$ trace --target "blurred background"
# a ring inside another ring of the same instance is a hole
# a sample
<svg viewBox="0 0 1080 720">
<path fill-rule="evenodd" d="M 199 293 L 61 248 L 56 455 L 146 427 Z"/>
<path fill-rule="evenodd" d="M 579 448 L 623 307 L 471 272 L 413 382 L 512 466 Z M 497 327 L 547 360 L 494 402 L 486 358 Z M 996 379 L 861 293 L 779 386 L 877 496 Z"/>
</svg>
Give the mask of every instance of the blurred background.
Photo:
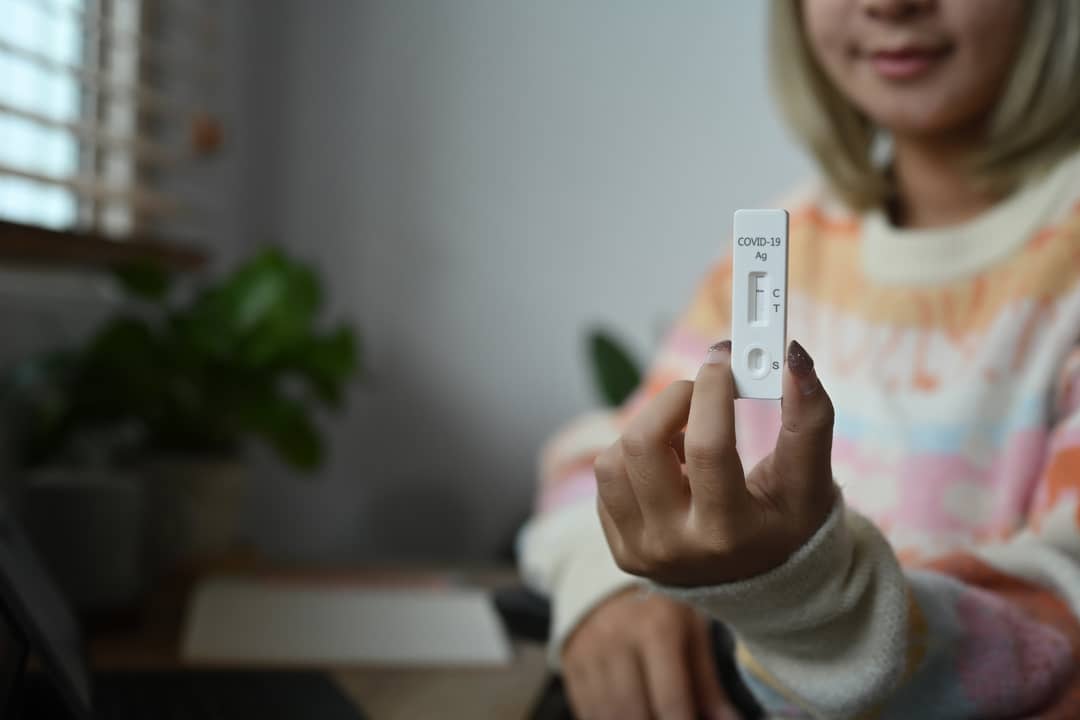
<svg viewBox="0 0 1080 720">
<path fill-rule="evenodd" d="M 4 484 L 47 554 L 63 557 L 76 536 L 83 552 L 114 556 L 148 531 L 157 561 L 212 550 L 237 538 L 267 558 L 300 563 L 440 562 L 486 564 L 505 557 L 532 500 L 537 449 L 562 422 L 606 400 L 587 351 L 590 332 L 602 327 L 639 363 L 645 361 L 709 264 L 725 250 L 734 208 L 761 206 L 806 176 L 809 166 L 777 123 L 765 78 L 765 2 L 620 0 L 230 0 L 0 0 L 0 293 L 5 381 Z M 90 605 L 125 593 L 122 568 L 109 591 L 100 577 L 81 589 Z"/>
</svg>

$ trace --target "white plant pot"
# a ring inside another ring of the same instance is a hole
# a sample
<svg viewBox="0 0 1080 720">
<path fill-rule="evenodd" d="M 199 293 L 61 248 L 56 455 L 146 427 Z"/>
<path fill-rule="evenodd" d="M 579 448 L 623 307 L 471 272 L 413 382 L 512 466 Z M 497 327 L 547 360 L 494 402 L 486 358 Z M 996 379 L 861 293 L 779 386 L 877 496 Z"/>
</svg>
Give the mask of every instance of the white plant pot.
<svg viewBox="0 0 1080 720">
<path fill-rule="evenodd" d="M 158 458 L 145 465 L 147 501 L 147 547 L 149 564 L 155 574 L 167 573 L 194 561 L 220 556 L 236 546 L 240 513 L 247 493 L 248 474 L 246 465 L 239 460 L 175 456 Z"/>
<path fill-rule="evenodd" d="M 143 559 L 144 496 L 142 479 L 131 472 L 106 469 L 51 467 L 31 472 L 22 488 L 22 506 L 25 525 L 37 552 L 62 590 L 76 608 L 88 612 L 124 610 L 134 606 L 146 586 Z"/>
</svg>

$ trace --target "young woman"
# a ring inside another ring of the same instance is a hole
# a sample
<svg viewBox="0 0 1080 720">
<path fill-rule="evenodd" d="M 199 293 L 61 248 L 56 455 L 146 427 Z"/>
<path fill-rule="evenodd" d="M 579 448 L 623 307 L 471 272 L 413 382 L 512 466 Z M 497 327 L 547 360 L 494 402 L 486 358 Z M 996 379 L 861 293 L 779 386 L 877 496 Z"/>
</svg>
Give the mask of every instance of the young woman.
<svg viewBox="0 0 1080 720">
<path fill-rule="evenodd" d="M 557 436 L 544 452 L 538 513 L 521 537 L 523 571 L 554 600 L 552 659 L 561 664 L 575 710 L 583 719 L 733 717 L 710 662 L 704 616 L 720 619 L 735 634 L 740 672 L 769 714 L 786 717 L 960 718 L 1080 718 L 1080 188 L 1080 4 L 1072 0 L 774 0 L 770 46 L 777 97 L 793 128 L 818 159 L 824 180 L 790 196 L 789 337 L 783 404 L 733 400 L 729 343 L 712 343 L 728 334 L 731 266 L 716 266 L 661 351 L 644 386 L 618 414 L 589 416 Z"/>
</svg>

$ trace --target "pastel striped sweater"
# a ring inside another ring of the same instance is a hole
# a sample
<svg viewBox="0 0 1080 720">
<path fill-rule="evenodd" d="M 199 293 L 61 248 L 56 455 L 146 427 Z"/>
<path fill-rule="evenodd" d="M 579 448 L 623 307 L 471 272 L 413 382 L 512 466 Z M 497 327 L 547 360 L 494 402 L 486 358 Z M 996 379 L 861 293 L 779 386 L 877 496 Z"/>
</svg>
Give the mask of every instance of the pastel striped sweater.
<svg viewBox="0 0 1080 720">
<path fill-rule="evenodd" d="M 740 667 L 752 689 L 774 717 L 975 718 L 1080 718 L 1080 297 L 1080 153 L 974 220 L 955 227 L 922 231 L 897 230 L 880 213 L 854 215 L 816 185 L 783 204 L 791 212 L 789 334 L 808 349 L 836 408 L 833 469 L 844 498 L 818 533 L 783 565 L 764 575 L 731 585 L 670 592 L 697 604 L 728 624 L 737 636 Z M 528 581 L 554 598 L 552 660 L 573 628 L 599 601 L 636 580 L 615 568 L 596 516 L 592 460 L 654 393 L 676 379 L 694 377 L 708 345 L 729 335 L 730 267 L 726 260 L 716 264 L 660 350 L 642 387 L 622 409 L 580 418 L 554 437 L 542 452 L 537 513 L 520 536 L 521 565 Z M 738 446 L 747 470 L 772 450 L 779 426 L 778 403 L 748 400 L 737 402 Z"/>
</svg>

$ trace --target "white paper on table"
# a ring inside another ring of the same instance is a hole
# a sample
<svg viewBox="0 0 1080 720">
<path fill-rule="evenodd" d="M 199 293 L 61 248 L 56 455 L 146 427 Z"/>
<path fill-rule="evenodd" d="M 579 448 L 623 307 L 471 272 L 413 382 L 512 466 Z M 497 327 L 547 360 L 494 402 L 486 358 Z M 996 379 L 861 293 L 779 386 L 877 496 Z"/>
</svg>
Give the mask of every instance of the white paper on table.
<svg viewBox="0 0 1080 720">
<path fill-rule="evenodd" d="M 305 587 L 297 584 L 233 578 L 212 578 L 200 584 L 193 594 L 184 633 L 182 650 L 184 661 L 236 664 L 306 664 L 329 665 L 367 664 L 390 665 L 505 665 L 511 661 L 511 649 L 500 621 L 485 591 L 453 587 L 423 588 Z"/>
</svg>

